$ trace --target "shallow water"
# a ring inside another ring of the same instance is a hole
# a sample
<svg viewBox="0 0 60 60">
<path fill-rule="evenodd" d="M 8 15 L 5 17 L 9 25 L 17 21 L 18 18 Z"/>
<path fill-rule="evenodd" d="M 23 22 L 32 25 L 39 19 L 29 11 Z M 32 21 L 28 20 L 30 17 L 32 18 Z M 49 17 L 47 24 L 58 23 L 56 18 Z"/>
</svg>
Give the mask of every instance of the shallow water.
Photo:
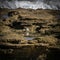
<svg viewBox="0 0 60 60">
<path fill-rule="evenodd" d="M 3 16 L 1 17 L 5 19 L 9 17 L 8 16 L 7 14 L 3 14 L 5 15 L 1 15 Z"/>
<path fill-rule="evenodd" d="M 26 40 L 33 40 L 35 38 L 33 37 L 25 37 Z"/>
</svg>

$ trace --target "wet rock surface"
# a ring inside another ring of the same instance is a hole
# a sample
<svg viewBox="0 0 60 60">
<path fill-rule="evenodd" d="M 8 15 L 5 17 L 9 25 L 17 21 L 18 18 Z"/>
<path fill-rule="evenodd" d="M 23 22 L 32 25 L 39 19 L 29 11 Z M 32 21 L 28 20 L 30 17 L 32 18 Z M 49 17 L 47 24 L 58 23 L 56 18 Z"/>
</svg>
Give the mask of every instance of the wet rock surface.
<svg viewBox="0 0 60 60">
<path fill-rule="evenodd" d="M 58 10 L 43 10 L 39 9 L 35 10 L 31 9 L 23 9 L 19 8 L 21 9 L 11 10 L 6 9 L 5 12 L 2 8 L 0 11 L 1 11 L 0 16 L 1 14 L 0 21 L 0 60 L 60 60 L 60 20 L 59 15 L 60 17 L 60 11 Z M 30 39 L 26 39 L 26 37 L 28 38 Z M 30 41 L 31 36 L 32 38 Z M 5 17 L 6 15 L 7 17 L 7 18 Z"/>
</svg>

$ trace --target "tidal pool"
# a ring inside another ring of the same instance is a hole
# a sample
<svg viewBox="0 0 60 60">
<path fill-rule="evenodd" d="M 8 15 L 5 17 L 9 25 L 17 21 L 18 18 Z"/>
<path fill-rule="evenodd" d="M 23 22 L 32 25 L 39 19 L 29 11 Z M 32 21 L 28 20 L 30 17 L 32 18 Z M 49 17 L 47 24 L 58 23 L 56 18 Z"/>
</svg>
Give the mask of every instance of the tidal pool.
<svg viewBox="0 0 60 60">
<path fill-rule="evenodd" d="M 35 38 L 33 37 L 25 37 L 26 40 L 33 40 Z"/>
</svg>

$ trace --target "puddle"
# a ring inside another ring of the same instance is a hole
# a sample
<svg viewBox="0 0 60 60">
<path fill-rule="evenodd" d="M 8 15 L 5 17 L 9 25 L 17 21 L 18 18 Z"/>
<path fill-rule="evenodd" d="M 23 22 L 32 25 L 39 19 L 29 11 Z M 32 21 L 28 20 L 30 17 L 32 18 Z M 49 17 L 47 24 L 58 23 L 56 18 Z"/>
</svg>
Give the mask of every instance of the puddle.
<svg viewBox="0 0 60 60">
<path fill-rule="evenodd" d="M 26 40 L 33 40 L 35 38 L 33 37 L 25 37 Z"/>
<path fill-rule="evenodd" d="M 2 18 L 6 18 L 5 19 L 9 17 L 7 16 L 9 15 L 6 14 L 2 15 Z"/>
</svg>

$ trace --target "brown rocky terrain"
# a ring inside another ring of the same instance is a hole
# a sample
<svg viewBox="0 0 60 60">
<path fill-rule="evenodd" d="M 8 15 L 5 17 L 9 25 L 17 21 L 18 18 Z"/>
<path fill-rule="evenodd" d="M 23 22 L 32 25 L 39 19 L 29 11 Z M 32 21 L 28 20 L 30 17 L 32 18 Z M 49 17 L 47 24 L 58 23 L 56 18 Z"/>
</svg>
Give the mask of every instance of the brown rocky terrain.
<svg viewBox="0 0 60 60">
<path fill-rule="evenodd" d="M 35 10 L 31 9 L 24 9 L 20 8 L 20 9 L 11 10 L 7 9 L 0 9 L 0 13 L 1 11 L 0 16 L 0 59 L 3 60 L 60 60 L 60 10 L 45 10 L 39 9 Z"/>
</svg>

